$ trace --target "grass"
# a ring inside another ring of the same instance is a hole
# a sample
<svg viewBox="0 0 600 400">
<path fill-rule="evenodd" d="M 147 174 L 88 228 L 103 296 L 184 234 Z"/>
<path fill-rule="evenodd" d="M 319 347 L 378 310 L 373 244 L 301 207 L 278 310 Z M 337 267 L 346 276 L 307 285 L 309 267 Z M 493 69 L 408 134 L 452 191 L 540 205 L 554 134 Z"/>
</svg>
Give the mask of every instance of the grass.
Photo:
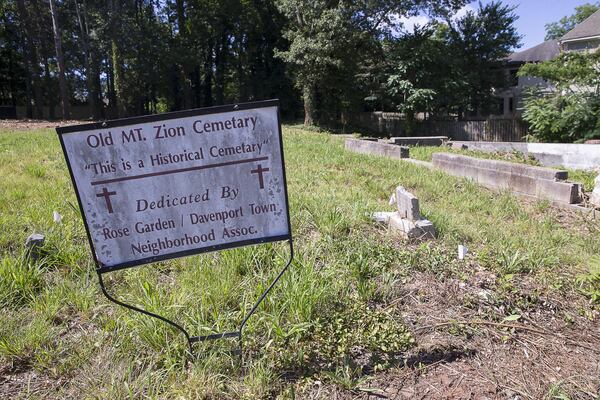
<svg viewBox="0 0 600 400">
<path fill-rule="evenodd" d="M 319 379 L 351 390 L 373 373 L 396 366 L 414 341 L 392 304 L 404 279 L 419 270 L 463 279 L 464 270 L 455 255 L 457 244 L 468 245 L 472 262 L 509 280 L 527 276 L 541 283 L 544 290 L 576 293 L 595 307 L 600 289 L 592 256 L 600 252 L 599 223 L 588 221 L 583 231 L 564 224 L 543 203 L 524 205 L 508 193 L 495 194 L 474 184 L 404 162 L 344 152 L 342 139 L 330 135 L 288 127 L 283 130 L 293 231 L 297 255 L 291 267 L 246 328 L 244 342 L 246 368 L 241 368 L 237 357 L 231 355 L 232 341 L 195 345 L 200 358 L 188 365 L 184 339 L 165 324 L 113 305 L 104 298 L 98 288 L 81 218 L 55 132 L 48 130 L 22 132 L 0 131 L 0 306 L 0 365 L 15 373 L 26 370 L 62 384 L 21 391 L 23 398 L 63 397 L 124 398 L 244 398 L 291 397 L 306 379 Z M 111 273 L 106 281 L 110 291 L 130 302 L 180 321 L 194 334 L 205 334 L 233 328 L 282 266 L 287 254 L 285 245 L 274 244 L 185 258 Z M 373 211 L 389 210 L 388 197 L 400 183 L 420 197 L 423 215 L 434 222 L 440 238 L 434 242 L 403 244 L 368 220 Z M 27 235 L 36 232 L 46 234 L 45 250 L 37 260 L 27 256 L 24 246 Z M 60 225 L 52 221 L 53 210 L 64 216 Z"/>
</svg>

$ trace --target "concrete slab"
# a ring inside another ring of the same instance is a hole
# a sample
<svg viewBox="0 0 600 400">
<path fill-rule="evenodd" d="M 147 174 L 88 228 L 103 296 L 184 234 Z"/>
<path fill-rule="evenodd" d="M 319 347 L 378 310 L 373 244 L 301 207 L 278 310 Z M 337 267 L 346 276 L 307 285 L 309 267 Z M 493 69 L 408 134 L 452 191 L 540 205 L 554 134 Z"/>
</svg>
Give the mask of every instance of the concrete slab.
<svg viewBox="0 0 600 400">
<path fill-rule="evenodd" d="M 432 159 L 435 166 L 435 159 L 442 160 L 446 162 L 458 163 L 462 165 L 480 168 L 486 168 L 535 178 L 551 180 L 568 180 L 568 171 L 550 168 L 534 166 L 497 160 L 484 159 L 449 153 L 434 153 Z"/>
<path fill-rule="evenodd" d="M 600 144 L 546 143 L 503 142 L 467 141 L 452 141 L 452 146 L 487 152 L 519 152 L 533 157 L 545 166 L 559 166 L 576 169 L 592 169 L 600 166 Z"/>
<path fill-rule="evenodd" d="M 399 213 L 395 213 L 390 217 L 388 226 L 391 232 L 398 233 L 408 239 L 435 239 L 435 229 L 431 221 L 424 219 L 416 221 L 411 221 L 401 217 Z"/>
<path fill-rule="evenodd" d="M 394 214 L 396 214 L 393 212 L 374 212 L 371 216 L 372 220 L 379 223 L 383 223 L 387 224 L 389 221 L 390 217 Z"/>
<path fill-rule="evenodd" d="M 396 145 L 357 139 L 345 139 L 345 148 L 350 151 L 363 154 L 368 154 L 382 156 L 399 159 L 404 159 L 409 157 L 409 151 L 408 147 L 400 146 Z"/>
<path fill-rule="evenodd" d="M 414 159 L 410 158 L 405 158 L 407 159 L 403 159 L 403 161 L 409 162 L 415 165 L 416 165 L 430 169 L 433 169 L 434 167 L 432 163 L 430 162 L 419 160 Z"/>
<path fill-rule="evenodd" d="M 433 160 L 434 166 L 450 174 L 471 179 L 484 186 L 494 189 L 507 190 L 524 195 L 566 204 L 574 204 L 582 202 L 582 185 L 558 180 L 559 179 L 566 179 L 567 175 L 566 171 L 550 170 L 546 168 L 534 167 L 521 164 L 509 163 L 501 161 L 478 159 L 471 157 L 445 153 L 433 153 Z"/>
<path fill-rule="evenodd" d="M 448 137 L 444 136 L 433 136 L 429 137 L 393 137 L 389 140 L 393 143 L 397 145 L 410 146 L 440 146 L 448 141 Z"/>
</svg>

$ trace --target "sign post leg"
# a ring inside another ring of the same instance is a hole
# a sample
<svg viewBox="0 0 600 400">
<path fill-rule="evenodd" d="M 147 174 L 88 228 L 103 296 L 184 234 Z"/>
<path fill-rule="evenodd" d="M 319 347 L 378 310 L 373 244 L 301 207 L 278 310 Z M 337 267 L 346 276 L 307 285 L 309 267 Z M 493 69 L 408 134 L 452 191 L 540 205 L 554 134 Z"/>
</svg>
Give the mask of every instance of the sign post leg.
<svg viewBox="0 0 600 400">
<path fill-rule="evenodd" d="M 98 276 L 101 289 L 103 293 L 108 299 L 116 304 L 126 308 L 158 319 L 169 324 L 177 329 L 184 334 L 187 340 L 189 348 L 190 353 L 193 357 L 192 339 L 186 329 L 185 329 L 180 325 L 175 322 L 168 319 L 162 316 L 148 311 L 131 305 L 116 299 L 110 295 L 107 291 L 102 277 L 103 273 L 98 271 Z"/>
<path fill-rule="evenodd" d="M 229 338 L 238 338 L 239 344 L 240 357 L 242 357 L 242 332 L 249 318 L 255 313 L 257 309 L 272 289 L 292 263 L 294 255 L 293 244 L 291 238 L 288 242 L 290 250 L 289 254 L 289 258 L 284 267 L 270 285 L 261 295 L 247 314 L 240 325 L 238 330 L 229 332 L 224 332 L 201 336 L 190 336 L 186 329 L 177 323 L 162 316 L 137 307 L 126 303 L 117 299 L 110 295 L 106 289 L 102 276 L 104 272 L 97 271 L 100 285 L 102 292 L 108 299 L 116 304 L 126 308 L 149 316 L 160 320 L 167 323 L 177 329 L 184 334 L 188 343 L 190 353 L 193 358 L 193 343 L 209 340 L 213 340 Z"/>
</svg>

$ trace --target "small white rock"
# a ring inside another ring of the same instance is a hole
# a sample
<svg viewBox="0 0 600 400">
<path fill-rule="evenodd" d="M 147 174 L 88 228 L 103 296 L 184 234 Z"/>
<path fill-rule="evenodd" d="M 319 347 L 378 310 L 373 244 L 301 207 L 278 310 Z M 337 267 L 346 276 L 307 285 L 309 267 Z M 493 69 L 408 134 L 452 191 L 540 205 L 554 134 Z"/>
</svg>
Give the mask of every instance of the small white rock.
<svg viewBox="0 0 600 400">
<path fill-rule="evenodd" d="M 61 213 L 60 215 L 57 211 L 54 211 L 53 214 L 53 218 L 54 222 L 58 224 L 61 223 L 62 219 Z"/>
<path fill-rule="evenodd" d="M 468 249 L 466 246 L 462 245 L 458 245 L 458 258 L 459 260 L 463 260 L 465 257 L 468 251 Z"/>
<path fill-rule="evenodd" d="M 395 204 L 396 204 L 396 195 L 394 191 L 391 196 L 389 200 L 389 205 L 392 206 Z"/>
</svg>

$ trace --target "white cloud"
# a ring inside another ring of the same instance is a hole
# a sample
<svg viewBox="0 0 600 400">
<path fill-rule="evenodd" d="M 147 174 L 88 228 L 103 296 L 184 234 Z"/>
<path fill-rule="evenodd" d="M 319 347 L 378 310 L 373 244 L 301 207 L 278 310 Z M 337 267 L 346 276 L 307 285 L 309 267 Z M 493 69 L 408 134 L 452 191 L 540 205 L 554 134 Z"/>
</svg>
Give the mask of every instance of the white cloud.
<svg viewBox="0 0 600 400">
<path fill-rule="evenodd" d="M 421 26 L 421 27 L 428 23 L 431 19 L 427 16 L 423 15 L 417 15 L 419 16 L 406 17 L 402 17 L 398 19 L 398 22 L 402 23 L 403 26 L 405 30 L 409 32 L 413 32 L 416 25 Z"/>
<path fill-rule="evenodd" d="M 413 33 L 416 25 L 421 26 L 421 27 L 428 23 L 432 18 L 426 15 L 416 15 L 418 16 L 405 17 L 401 17 L 393 16 L 392 19 L 394 22 L 398 22 L 402 23 L 405 31 Z M 469 11 L 475 11 L 474 7 L 468 4 L 463 7 L 457 11 L 455 15 L 453 15 L 452 20 L 455 20 L 464 16 Z"/>
<path fill-rule="evenodd" d="M 472 5 L 468 4 L 467 4 L 457 11 L 457 13 L 453 16 L 452 20 L 457 19 L 463 17 L 469 11 L 475 11 L 475 9 Z"/>
</svg>

